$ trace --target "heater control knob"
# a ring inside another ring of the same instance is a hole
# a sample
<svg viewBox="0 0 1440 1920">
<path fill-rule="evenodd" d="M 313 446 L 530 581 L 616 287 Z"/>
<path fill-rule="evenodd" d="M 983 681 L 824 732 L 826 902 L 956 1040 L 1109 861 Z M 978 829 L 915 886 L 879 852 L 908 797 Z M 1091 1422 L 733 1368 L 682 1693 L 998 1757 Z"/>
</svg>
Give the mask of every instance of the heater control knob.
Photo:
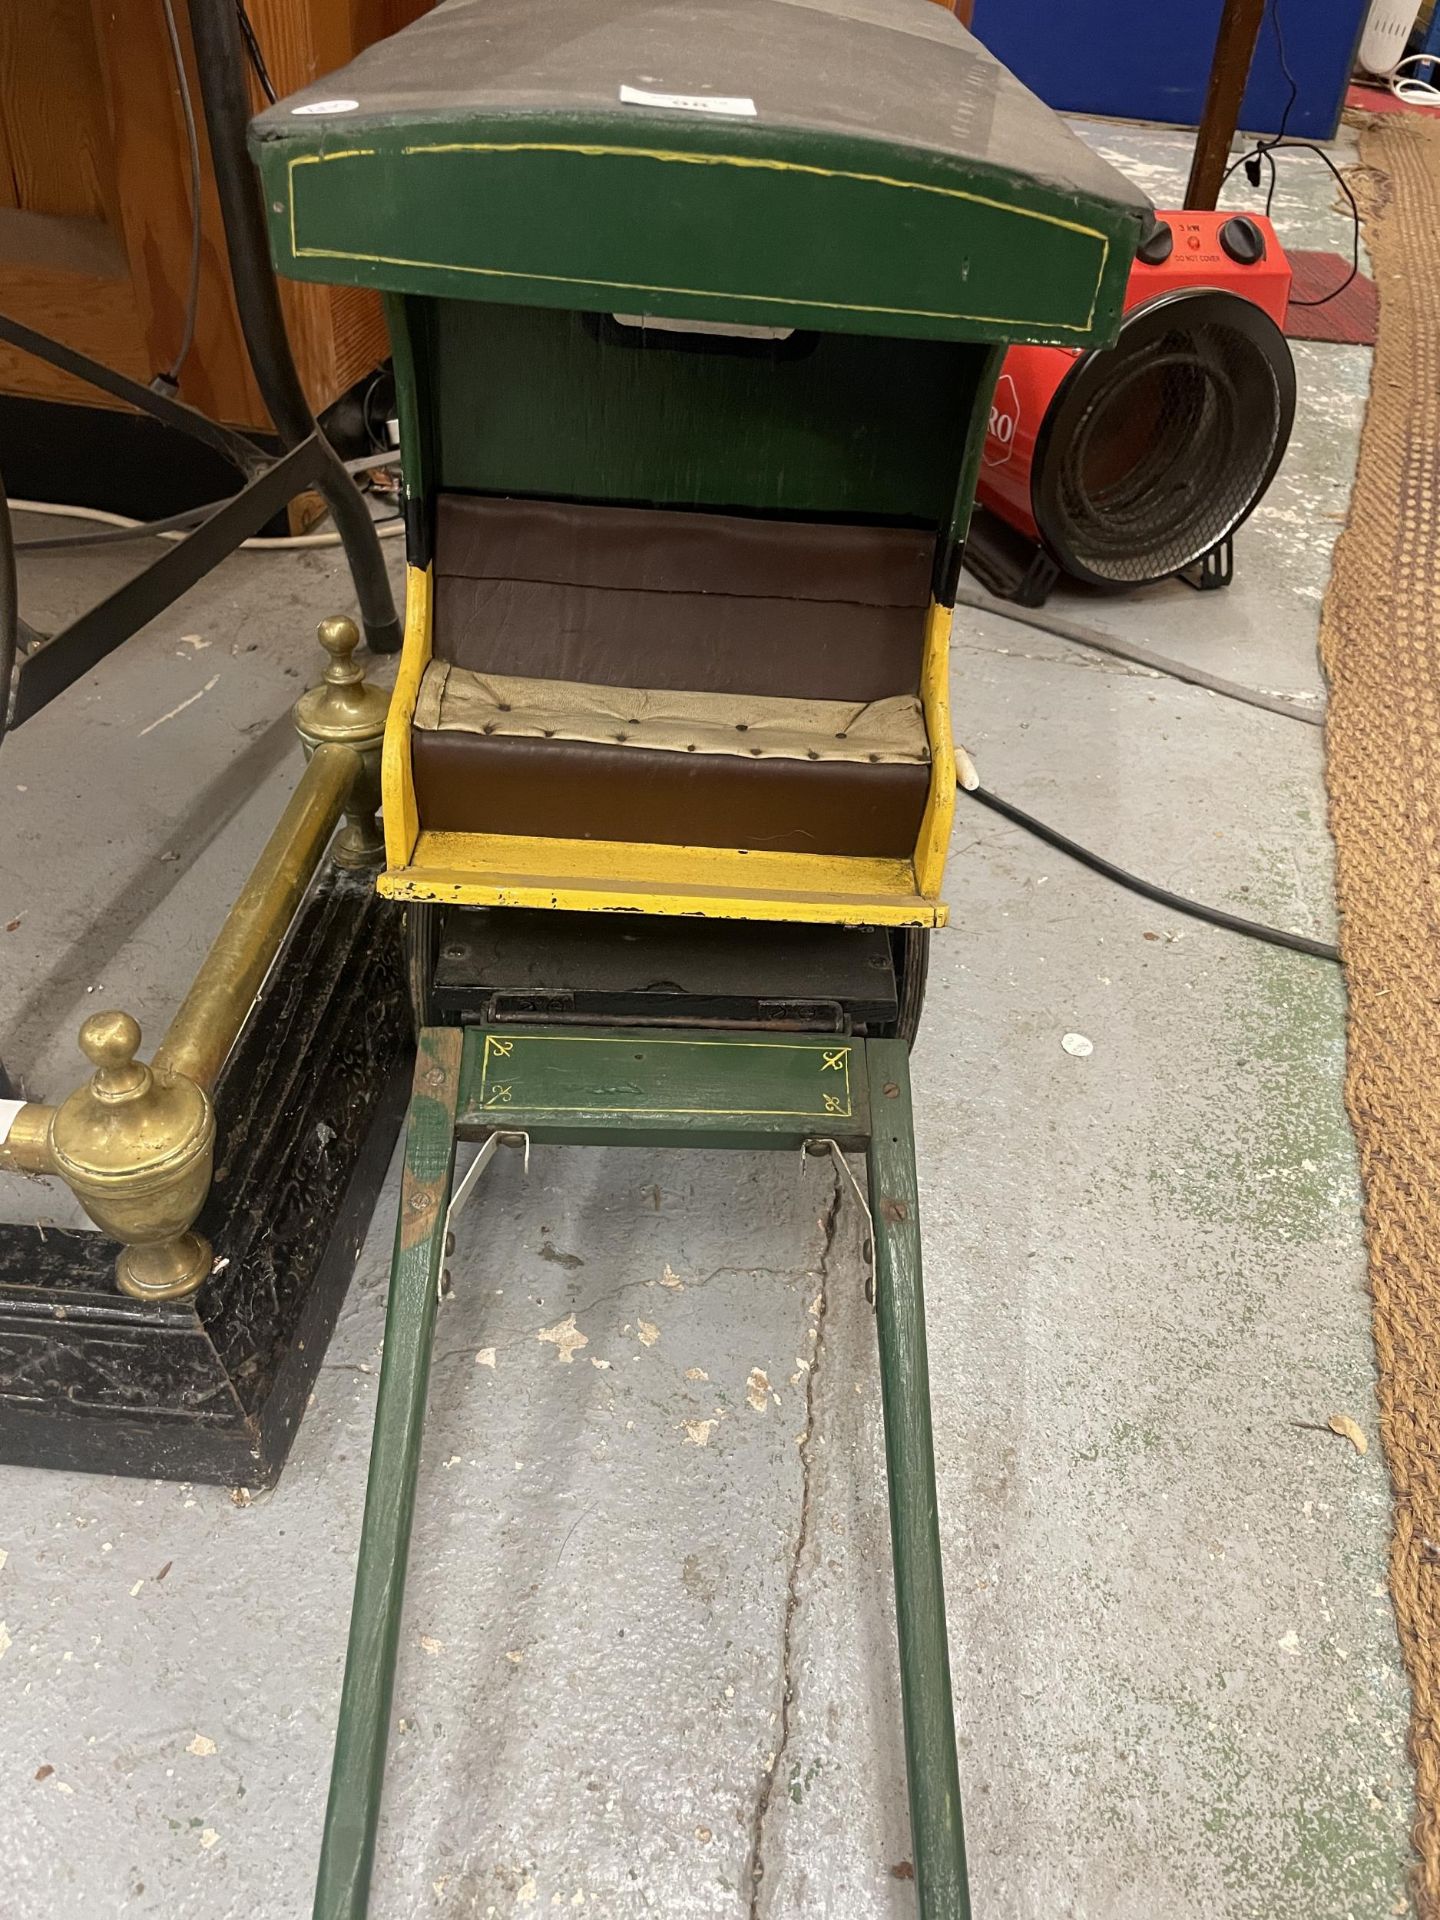
<svg viewBox="0 0 1440 1920">
<path fill-rule="evenodd" d="M 1137 258 L 1146 265 L 1155 266 L 1163 265 L 1170 257 L 1174 248 L 1174 231 L 1166 220 L 1156 218 L 1137 249 Z"/>
<path fill-rule="evenodd" d="M 1254 219 L 1240 214 L 1225 221 L 1219 230 L 1219 240 L 1224 251 L 1231 259 L 1242 265 L 1254 265 L 1264 260 L 1266 253 L 1265 239 Z"/>
</svg>

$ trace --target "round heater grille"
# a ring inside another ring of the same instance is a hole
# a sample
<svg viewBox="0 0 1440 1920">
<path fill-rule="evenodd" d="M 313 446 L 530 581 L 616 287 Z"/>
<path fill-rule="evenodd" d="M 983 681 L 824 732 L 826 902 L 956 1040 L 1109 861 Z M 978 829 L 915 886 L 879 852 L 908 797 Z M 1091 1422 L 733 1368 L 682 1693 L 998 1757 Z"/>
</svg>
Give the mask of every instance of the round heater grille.
<svg viewBox="0 0 1440 1920">
<path fill-rule="evenodd" d="M 1199 559 L 1242 522 L 1262 497 L 1283 456 L 1293 420 L 1295 393 L 1294 365 L 1282 333 L 1263 311 L 1230 292 L 1207 291 L 1163 296 L 1128 314 L 1114 348 L 1081 356 L 1059 391 L 1036 447 L 1033 490 L 1034 517 L 1053 556 L 1067 572 L 1097 584 L 1134 585 L 1162 579 Z"/>
</svg>

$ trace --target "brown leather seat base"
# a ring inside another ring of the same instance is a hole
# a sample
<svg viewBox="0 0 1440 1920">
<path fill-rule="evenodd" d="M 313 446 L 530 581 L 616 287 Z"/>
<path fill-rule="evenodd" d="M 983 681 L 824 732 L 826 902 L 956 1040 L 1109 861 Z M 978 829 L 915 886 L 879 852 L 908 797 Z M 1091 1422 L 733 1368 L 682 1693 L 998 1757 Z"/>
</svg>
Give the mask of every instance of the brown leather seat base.
<svg viewBox="0 0 1440 1920">
<path fill-rule="evenodd" d="M 900 858 L 913 854 L 929 787 L 929 765 L 799 760 L 669 752 L 568 740 L 498 737 L 455 731 L 416 729 L 411 736 L 418 817 L 430 830 Z"/>
</svg>

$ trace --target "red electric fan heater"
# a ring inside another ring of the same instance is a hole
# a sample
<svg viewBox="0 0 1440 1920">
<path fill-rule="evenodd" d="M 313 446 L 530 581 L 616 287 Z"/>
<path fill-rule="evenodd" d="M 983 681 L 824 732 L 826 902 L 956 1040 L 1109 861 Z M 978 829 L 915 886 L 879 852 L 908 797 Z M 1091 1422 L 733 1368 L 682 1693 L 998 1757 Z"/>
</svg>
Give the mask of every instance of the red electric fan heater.
<svg viewBox="0 0 1440 1920">
<path fill-rule="evenodd" d="M 1094 352 L 1022 345 L 1009 349 L 998 383 L 984 450 L 966 563 L 992 592 L 1027 605 L 1040 605 L 1061 574 L 1102 590 L 1131 588 L 1178 575 L 1201 587 L 1227 585 L 1233 570 L 1232 536 L 1265 494 L 1286 450 L 1294 415 L 1296 375 L 1283 329 L 1292 274 L 1268 219 L 1189 211 L 1158 215 L 1138 254 L 1128 289 L 1125 320 L 1115 346 Z"/>
</svg>

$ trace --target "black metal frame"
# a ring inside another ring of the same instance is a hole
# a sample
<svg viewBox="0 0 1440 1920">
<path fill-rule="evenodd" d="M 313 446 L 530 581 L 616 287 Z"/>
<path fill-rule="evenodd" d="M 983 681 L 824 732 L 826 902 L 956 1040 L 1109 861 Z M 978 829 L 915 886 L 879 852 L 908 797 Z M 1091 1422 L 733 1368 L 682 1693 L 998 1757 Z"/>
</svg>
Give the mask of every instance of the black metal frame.
<svg viewBox="0 0 1440 1920">
<path fill-rule="evenodd" d="M 1042 608 L 1060 578 L 1060 570 L 1040 542 L 1022 533 L 978 501 L 974 509 L 963 554 L 963 565 L 993 596 L 1028 608 Z"/>
<path fill-rule="evenodd" d="M 17 347 L 204 444 L 239 469 L 242 489 L 130 581 L 56 633 L 45 637 L 21 623 L 12 596 L 0 596 L 0 664 L 13 654 L 0 679 L 0 734 L 34 715 L 178 598 L 299 493 L 315 486 L 327 501 L 349 563 L 367 641 L 374 652 L 397 652 L 402 635 L 377 534 L 364 500 L 312 414 L 291 355 L 267 244 L 259 185 L 245 148 L 250 107 L 238 17 L 231 0 L 190 0 L 190 14 L 206 121 L 241 329 L 255 377 L 282 446 L 278 459 L 251 437 L 221 425 L 167 393 L 145 386 L 0 314 L 0 341 Z"/>
<path fill-rule="evenodd" d="M 964 565 L 994 597 L 1027 608 L 1043 608 L 1061 578 L 1061 571 L 1040 542 L 1030 538 L 989 510 L 977 504 L 964 554 Z M 1233 534 L 1228 534 L 1190 565 L 1169 576 L 1199 591 L 1222 590 L 1233 583 L 1235 562 Z M 1154 581 L 1127 586 L 1112 583 L 1102 589 L 1089 582 L 1089 591 L 1113 597 L 1159 583 Z"/>
<path fill-rule="evenodd" d="M 1180 570 L 1174 577 L 1198 591 L 1211 591 L 1224 589 L 1234 582 L 1234 548 L 1233 535 L 1228 534 L 1189 567 Z"/>
<path fill-rule="evenodd" d="M 589 1025 L 840 1033 L 915 1041 L 923 1010 L 930 949 L 929 929 L 893 929 L 632 916 L 623 944 L 597 939 L 592 915 L 541 909 L 474 909 L 411 904 L 405 911 L 406 971 L 417 1032 L 426 1026 L 546 1022 L 548 1026 Z"/>
</svg>

